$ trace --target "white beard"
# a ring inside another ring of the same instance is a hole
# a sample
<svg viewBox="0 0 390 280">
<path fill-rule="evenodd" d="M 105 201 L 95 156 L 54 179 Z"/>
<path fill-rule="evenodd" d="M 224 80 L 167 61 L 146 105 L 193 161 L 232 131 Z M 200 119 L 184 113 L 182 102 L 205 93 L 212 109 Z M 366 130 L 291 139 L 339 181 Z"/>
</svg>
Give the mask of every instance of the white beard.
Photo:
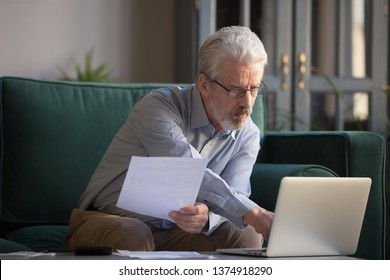
<svg viewBox="0 0 390 280">
<path fill-rule="evenodd" d="M 238 130 L 242 128 L 246 125 L 248 119 L 252 112 L 252 108 L 246 108 L 238 107 L 238 106 L 232 111 L 231 111 L 227 117 L 223 117 L 218 111 L 213 97 L 211 97 L 210 100 L 210 108 L 214 118 L 216 119 L 217 123 L 219 123 L 223 129 L 228 130 Z M 239 112 L 249 114 L 246 118 L 241 120 L 237 119 L 238 120 L 233 119 L 234 115 Z"/>
</svg>

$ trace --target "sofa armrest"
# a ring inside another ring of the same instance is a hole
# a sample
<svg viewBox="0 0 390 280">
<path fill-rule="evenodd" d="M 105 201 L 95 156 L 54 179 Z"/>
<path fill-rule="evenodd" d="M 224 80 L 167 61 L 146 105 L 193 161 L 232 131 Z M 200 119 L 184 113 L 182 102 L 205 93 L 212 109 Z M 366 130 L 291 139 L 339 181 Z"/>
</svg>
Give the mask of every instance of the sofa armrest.
<svg viewBox="0 0 390 280">
<path fill-rule="evenodd" d="M 342 177 L 369 177 L 373 180 L 371 188 L 360 240 L 356 256 L 363 258 L 374 259 L 383 259 L 385 255 L 385 222 L 386 216 L 385 193 L 385 169 L 386 147 L 384 138 L 377 134 L 370 132 L 333 131 L 331 132 L 273 132 L 266 134 L 263 143 L 261 152 L 256 163 L 279 164 L 314 164 L 323 166 L 332 170 Z"/>
</svg>

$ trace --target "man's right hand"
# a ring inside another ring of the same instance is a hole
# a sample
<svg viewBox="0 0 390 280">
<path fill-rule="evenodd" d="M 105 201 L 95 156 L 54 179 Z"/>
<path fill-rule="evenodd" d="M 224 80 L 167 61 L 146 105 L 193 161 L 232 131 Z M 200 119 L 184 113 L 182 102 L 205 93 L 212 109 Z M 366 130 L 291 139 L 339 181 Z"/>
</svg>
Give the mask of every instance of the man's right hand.
<svg viewBox="0 0 390 280">
<path fill-rule="evenodd" d="M 258 206 L 256 206 L 248 211 L 243 218 L 243 223 L 249 225 L 253 226 L 257 232 L 262 234 L 264 239 L 268 240 L 272 223 L 274 217 L 274 213 L 266 210 L 265 209 Z"/>
</svg>

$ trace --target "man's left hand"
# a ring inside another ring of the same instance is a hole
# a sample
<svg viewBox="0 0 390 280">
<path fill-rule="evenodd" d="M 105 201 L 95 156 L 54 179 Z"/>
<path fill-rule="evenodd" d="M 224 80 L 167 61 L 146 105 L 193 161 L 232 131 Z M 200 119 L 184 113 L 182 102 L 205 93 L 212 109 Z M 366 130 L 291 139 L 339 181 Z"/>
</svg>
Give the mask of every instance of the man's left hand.
<svg viewBox="0 0 390 280">
<path fill-rule="evenodd" d="M 201 203 L 197 203 L 192 206 L 187 206 L 182 208 L 178 211 L 173 211 L 169 213 L 170 218 L 173 219 L 177 226 L 183 230 L 189 233 L 200 233 L 203 229 L 208 221 L 208 208 L 206 204 Z"/>
</svg>

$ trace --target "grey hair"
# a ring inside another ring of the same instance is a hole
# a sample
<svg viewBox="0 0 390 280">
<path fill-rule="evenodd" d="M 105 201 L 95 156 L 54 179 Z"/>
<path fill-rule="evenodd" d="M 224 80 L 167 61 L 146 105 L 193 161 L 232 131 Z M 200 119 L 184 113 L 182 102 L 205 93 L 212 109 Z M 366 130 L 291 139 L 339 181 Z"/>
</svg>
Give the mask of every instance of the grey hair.
<svg viewBox="0 0 390 280">
<path fill-rule="evenodd" d="M 199 52 L 198 65 L 198 76 L 203 73 L 212 79 L 216 78 L 224 62 L 229 61 L 252 64 L 253 63 L 262 63 L 264 67 L 267 65 L 268 59 L 264 46 L 258 36 L 247 27 L 239 26 L 232 26 L 228 27 L 224 27 L 210 36 L 203 44 Z"/>
</svg>

